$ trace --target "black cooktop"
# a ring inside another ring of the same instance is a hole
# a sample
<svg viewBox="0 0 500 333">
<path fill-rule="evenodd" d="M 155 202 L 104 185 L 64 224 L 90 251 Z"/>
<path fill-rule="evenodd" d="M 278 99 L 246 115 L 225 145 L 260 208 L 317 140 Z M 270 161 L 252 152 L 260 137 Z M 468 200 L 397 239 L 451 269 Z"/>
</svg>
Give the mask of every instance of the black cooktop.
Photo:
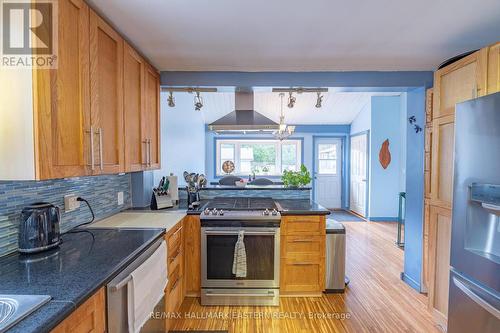
<svg viewBox="0 0 500 333">
<path fill-rule="evenodd" d="M 257 198 L 253 197 L 252 198 L 246 197 L 216 197 L 209 201 L 203 208 L 207 208 L 211 209 L 215 208 L 225 210 L 263 210 L 267 209 L 271 210 L 277 208 L 275 201 L 272 198 L 268 197 Z"/>
</svg>

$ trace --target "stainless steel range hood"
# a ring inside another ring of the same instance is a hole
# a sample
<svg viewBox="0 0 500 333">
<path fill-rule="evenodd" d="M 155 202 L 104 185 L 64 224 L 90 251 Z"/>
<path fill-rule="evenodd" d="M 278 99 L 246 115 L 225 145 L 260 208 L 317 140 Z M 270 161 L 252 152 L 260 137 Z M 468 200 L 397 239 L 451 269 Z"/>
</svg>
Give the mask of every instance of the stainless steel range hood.
<svg viewBox="0 0 500 333">
<path fill-rule="evenodd" d="M 208 125 L 209 130 L 217 132 L 271 132 L 279 129 L 279 124 L 257 112 L 254 109 L 253 91 L 237 91 L 235 94 L 235 111 L 232 112 Z"/>
</svg>

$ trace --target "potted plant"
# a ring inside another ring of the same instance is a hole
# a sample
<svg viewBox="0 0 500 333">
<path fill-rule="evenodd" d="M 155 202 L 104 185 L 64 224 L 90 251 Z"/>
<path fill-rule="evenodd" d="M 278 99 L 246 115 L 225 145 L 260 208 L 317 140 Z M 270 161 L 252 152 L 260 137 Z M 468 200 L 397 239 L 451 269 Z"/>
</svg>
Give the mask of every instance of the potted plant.
<svg viewBox="0 0 500 333">
<path fill-rule="evenodd" d="M 291 171 L 285 170 L 281 178 L 285 187 L 299 187 L 304 186 L 310 183 L 311 181 L 311 177 L 309 172 L 307 168 L 302 164 L 300 168 L 300 171 Z"/>
</svg>

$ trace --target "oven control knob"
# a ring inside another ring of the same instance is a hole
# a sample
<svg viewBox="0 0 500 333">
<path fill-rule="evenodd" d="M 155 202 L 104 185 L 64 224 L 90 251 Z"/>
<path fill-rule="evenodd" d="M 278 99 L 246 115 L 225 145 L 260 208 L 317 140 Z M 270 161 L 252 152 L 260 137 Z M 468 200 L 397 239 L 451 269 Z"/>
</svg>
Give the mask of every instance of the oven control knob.
<svg viewBox="0 0 500 333">
<path fill-rule="evenodd" d="M 224 212 L 221 208 L 218 212 L 219 217 L 220 216 L 223 216 L 224 214 Z"/>
<path fill-rule="evenodd" d="M 270 213 L 269 209 L 266 208 L 263 213 L 263 215 L 267 216 L 271 214 Z"/>
<path fill-rule="evenodd" d="M 213 215 L 217 215 L 218 211 L 217 208 L 213 208 L 212 212 L 210 213 Z"/>
<path fill-rule="evenodd" d="M 275 216 L 278 215 L 278 211 L 275 209 L 273 209 L 271 213 L 274 217 Z"/>
<path fill-rule="evenodd" d="M 203 215 L 210 215 L 210 209 L 208 208 L 206 208 L 203 213 L 205 214 Z"/>
</svg>

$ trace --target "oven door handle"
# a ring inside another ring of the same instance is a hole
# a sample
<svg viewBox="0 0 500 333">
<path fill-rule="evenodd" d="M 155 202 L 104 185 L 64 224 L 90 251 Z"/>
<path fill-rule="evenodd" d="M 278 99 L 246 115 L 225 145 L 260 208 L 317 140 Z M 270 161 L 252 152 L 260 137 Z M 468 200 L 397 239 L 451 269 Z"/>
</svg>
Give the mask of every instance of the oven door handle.
<svg viewBox="0 0 500 333">
<path fill-rule="evenodd" d="M 212 231 L 206 230 L 205 229 L 204 234 L 209 235 L 238 235 L 240 231 Z M 244 234 L 247 235 L 274 235 L 277 233 L 274 231 L 246 231 L 245 229 Z"/>
<path fill-rule="evenodd" d="M 265 293 L 218 293 L 208 292 L 207 291 L 206 296 L 215 297 L 264 297 L 275 297 L 275 293 L 273 291 L 269 291 Z"/>
</svg>

